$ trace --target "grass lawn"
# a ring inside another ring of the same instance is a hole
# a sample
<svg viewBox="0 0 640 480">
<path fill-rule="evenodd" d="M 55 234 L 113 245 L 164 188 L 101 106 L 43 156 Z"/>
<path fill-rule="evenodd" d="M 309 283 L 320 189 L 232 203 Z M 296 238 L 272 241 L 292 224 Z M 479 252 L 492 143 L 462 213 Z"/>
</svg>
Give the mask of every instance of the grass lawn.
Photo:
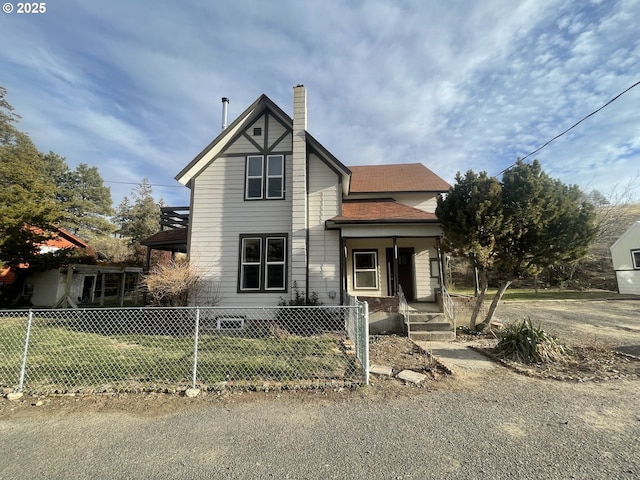
<svg viewBox="0 0 640 480">
<path fill-rule="evenodd" d="M 193 373 L 194 353 L 193 337 L 179 336 L 131 334 L 106 335 L 81 329 L 77 323 L 64 326 L 64 321 L 48 322 L 37 319 L 32 326 L 24 389 L 31 391 L 71 390 L 85 388 L 101 389 L 138 388 L 149 386 L 171 386 L 190 385 Z M 247 338 L 214 334 L 199 337 L 197 384 L 211 384 L 224 381 L 258 385 L 268 381 L 285 382 L 293 380 L 338 379 L 352 379 L 360 374 L 355 359 L 342 353 L 337 336 L 301 337 L 291 335 L 285 338 Z M 25 319 L 0 318 L 0 386 L 17 386 L 25 335 Z"/>
<path fill-rule="evenodd" d="M 529 301 L 552 300 L 600 300 L 613 297 L 619 294 L 615 292 L 600 290 L 586 290 L 582 291 L 578 290 L 556 289 L 539 289 L 537 293 L 534 289 L 507 289 L 503 296 L 502 301 Z M 455 289 L 449 293 L 473 296 L 474 292 L 473 289 Z M 485 301 L 491 301 L 497 292 L 497 289 L 489 289 L 486 294 Z"/>
</svg>

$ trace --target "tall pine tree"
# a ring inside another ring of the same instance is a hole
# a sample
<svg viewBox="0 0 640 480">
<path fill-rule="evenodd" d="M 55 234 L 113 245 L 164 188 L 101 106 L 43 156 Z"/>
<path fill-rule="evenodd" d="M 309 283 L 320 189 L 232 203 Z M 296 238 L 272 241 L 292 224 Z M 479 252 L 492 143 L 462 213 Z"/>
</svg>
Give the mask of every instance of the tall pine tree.
<svg viewBox="0 0 640 480">
<path fill-rule="evenodd" d="M 61 218 L 62 213 L 56 201 L 56 185 L 46 172 L 45 163 L 37 149 L 28 136 L 18 130 L 14 125 L 18 118 L 10 104 L 5 100 L 6 90 L 0 86 L 0 262 L 4 265 L 16 265 L 35 260 L 39 249 L 37 244 L 49 236 Z"/>
</svg>

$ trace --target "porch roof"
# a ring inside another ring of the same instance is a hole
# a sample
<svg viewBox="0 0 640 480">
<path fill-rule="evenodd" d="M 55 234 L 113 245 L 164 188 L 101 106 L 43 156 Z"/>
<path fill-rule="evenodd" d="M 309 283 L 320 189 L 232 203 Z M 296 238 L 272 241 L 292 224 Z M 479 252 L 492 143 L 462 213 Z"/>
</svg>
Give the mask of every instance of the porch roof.
<svg viewBox="0 0 640 480">
<path fill-rule="evenodd" d="M 161 231 L 140 241 L 141 244 L 150 248 L 160 250 L 174 251 L 179 252 L 186 253 L 187 246 L 188 230 L 185 228 L 177 228 L 175 229 L 170 229 Z"/>
<path fill-rule="evenodd" d="M 327 221 L 328 228 L 331 224 L 379 223 L 437 223 L 438 221 L 434 213 L 428 212 L 397 202 L 392 199 L 377 199 L 375 200 L 348 200 L 343 203 L 341 215 L 332 218 Z"/>
</svg>

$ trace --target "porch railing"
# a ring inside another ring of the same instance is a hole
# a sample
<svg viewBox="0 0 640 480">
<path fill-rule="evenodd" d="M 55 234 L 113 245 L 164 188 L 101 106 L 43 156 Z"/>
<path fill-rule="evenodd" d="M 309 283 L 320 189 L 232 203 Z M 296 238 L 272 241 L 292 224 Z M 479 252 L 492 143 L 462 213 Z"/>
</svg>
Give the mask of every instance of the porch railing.
<svg viewBox="0 0 640 480">
<path fill-rule="evenodd" d="M 405 324 L 409 324 L 409 306 L 401 286 L 398 284 L 398 301 L 399 299 L 398 312 L 403 316 Z"/>
<path fill-rule="evenodd" d="M 161 230 L 184 228 L 188 228 L 190 210 L 190 206 L 181 206 L 179 207 L 162 207 L 161 209 L 160 222 Z"/>
<path fill-rule="evenodd" d="M 443 308 L 446 319 L 452 322 L 455 333 L 456 329 L 456 321 L 455 317 L 454 304 L 448 291 L 443 284 L 441 289 L 442 295 Z"/>
</svg>

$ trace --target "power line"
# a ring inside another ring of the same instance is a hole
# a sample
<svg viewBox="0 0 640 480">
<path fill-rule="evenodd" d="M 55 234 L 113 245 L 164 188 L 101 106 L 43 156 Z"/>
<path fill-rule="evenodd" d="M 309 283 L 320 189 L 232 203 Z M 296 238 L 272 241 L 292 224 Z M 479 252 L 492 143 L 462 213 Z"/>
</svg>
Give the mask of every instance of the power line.
<svg viewBox="0 0 640 480">
<path fill-rule="evenodd" d="M 615 101 L 624 94 L 639 85 L 640 85 L 640 81 L 637 82 L 618 94 L 603 105 L 594 111 L 584 117 L 573 125 L 551 139 L 538 148 L 523 157 L 518 160 L 522 161 L 538 152 L 555 140 L 559 138 L 577 126 L 590 117 L 594 115 Z M 499 176 L 516 165 L 514 162 L 513 164 L 501 171 L 495 176 Z"/>
<path fill-rule="evenodd" d="M 140 185 L 141 182 L 131 182 L 117 181 L 103 180 L 104 183 L 122 184 L 131 185 Z M 156 184 L 148 183 L 149 186 L 155 187 L 159 187 L 180 188 L 184 188 L 184 186 L 182 185 L 174 185 L 160 184 Z"/>
</svg>

